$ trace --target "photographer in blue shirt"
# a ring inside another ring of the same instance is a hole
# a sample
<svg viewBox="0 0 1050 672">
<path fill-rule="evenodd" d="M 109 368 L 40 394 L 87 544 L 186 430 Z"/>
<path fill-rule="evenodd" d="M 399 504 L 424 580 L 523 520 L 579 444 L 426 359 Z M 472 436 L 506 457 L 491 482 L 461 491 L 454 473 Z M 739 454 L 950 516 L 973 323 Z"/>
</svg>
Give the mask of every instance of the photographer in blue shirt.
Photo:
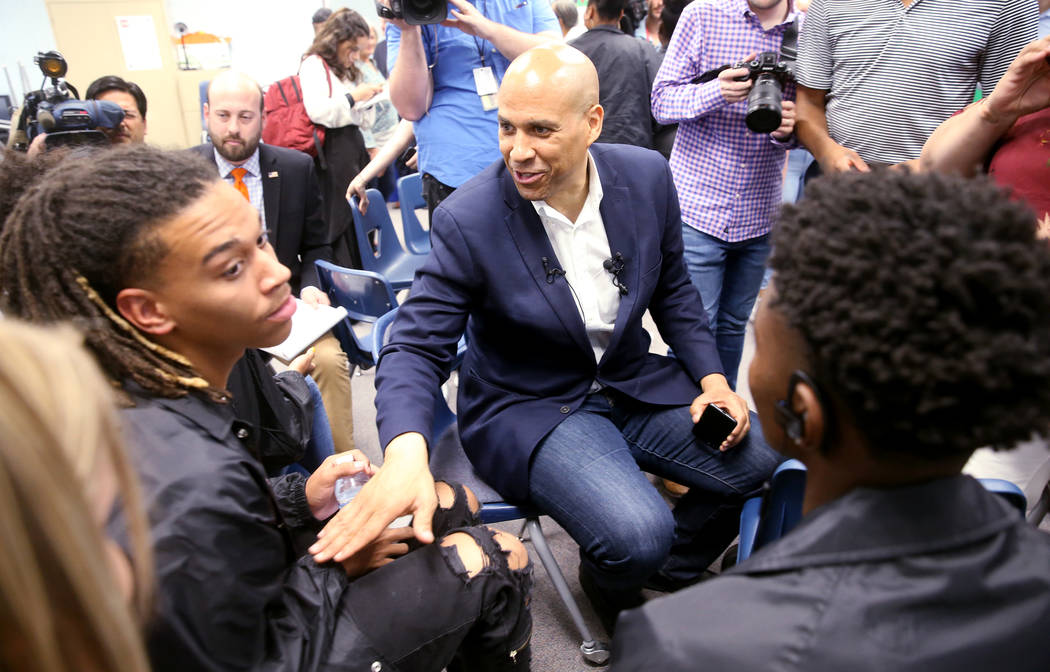
<svg viewBox="0 0 1050 672">
<path fill-rule="evenodd" d="M 500 157 L 494 95 L 510 61 L 524 51 L 545 41 L 561 39 L 558 22 L 546 0 L 477 0 L 476 4 L 463 0 L 448 0 L 450 7 L 448 18 L 437 25 L 412 26 L 400 19 L 391 19 L 387 30 L 390 96 L 401 117 L 413 121 L 419 149 L 419 167 L 423 177 L 423 190 L 430 212 L 455 189 Z"/>
</svg>

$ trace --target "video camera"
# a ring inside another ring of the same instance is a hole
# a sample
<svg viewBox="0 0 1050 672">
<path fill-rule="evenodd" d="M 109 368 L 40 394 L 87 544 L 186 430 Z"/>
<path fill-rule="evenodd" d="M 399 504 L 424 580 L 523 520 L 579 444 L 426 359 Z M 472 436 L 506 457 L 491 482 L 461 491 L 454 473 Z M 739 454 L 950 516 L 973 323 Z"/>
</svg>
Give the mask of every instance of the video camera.
<svg viewBox="0 0 1050 672">
<path fill-rule="evenodd" d="M 784 84 L 794 80 L 794 68 L 796 52 L 798 25 L 796 21 L 786 30 L 780 52 L 764 52 L 757 55 L 752 60 L 731 65 L 725 65 L 707 72 L 693 79 L 691 83 L 704 83 L 717 78 L 720 73 L 727 69 L 748 69 L 748 74 L 739 78 L 738 81 L 752 80 L 753 84 L 748 96 L 745 120 L 747 127 L 754 133 L 771 133 L 781 126 L 782 118 L 782 92 Z"/>
<path fill-rule="evenodd" d="M 447 17 L 448 11 L 447 0 L 390 0 L 389 7 L 377 0 L 375 4 L 379 16 L 386 19 L 401 19 L 411 25 L 439 24 Z"/>
<path fill-rule="evenodd" d="M 63 145 L 100 144 L 109 142 L 109 136 L 102 129 L 116 129 L 123 121 L 124 113 L 120 106 L 108 101 L 81 101 L 75 87 L 63 79 L 68 69 L 65 59 L 57 51 L 39 52 L 33 60 L 40 68 L 45 78 L 40 90 L 30 92 L 26 96 L 13 133 L 12 148 L 24 151 L 38 134 L 46 133 L 45 146 L 49 148 Z"/>
</svg>

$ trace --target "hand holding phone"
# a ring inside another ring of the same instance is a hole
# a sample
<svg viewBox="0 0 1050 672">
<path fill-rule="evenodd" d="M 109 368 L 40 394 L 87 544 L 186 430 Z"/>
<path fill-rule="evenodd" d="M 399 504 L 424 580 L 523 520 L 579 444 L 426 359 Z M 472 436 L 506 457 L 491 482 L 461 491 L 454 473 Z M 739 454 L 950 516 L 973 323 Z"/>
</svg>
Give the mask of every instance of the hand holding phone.
<svg viewBox="0 0 1050 672">
<path fill-rule="evenodd" d="M 692 430 L 695 437 L 715 450 L 719 450 L 729 435 L 737 427 L 737 421 L 727 412 L 713 403 L 709 403 L 705 408 L 698 422 L 694 423 Z"/>
</svg>

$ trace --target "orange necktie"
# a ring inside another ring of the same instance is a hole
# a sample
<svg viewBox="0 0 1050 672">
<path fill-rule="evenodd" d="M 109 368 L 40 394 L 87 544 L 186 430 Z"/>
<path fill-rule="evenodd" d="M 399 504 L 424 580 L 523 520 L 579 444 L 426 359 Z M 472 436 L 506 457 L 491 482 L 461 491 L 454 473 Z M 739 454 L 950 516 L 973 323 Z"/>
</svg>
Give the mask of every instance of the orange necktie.
<svg viewBox="0 0 1050 672">
<path fill-rule="evenodd" d="M 248 172 L 244 167 L 238 167 L 233 169 L 230 173 L 234 178 L 234 186 L 244 197 L 244 198 L 250 202 L 250 195 L 247 186 L 243 180 L 243 178 Z"/>
</svg>

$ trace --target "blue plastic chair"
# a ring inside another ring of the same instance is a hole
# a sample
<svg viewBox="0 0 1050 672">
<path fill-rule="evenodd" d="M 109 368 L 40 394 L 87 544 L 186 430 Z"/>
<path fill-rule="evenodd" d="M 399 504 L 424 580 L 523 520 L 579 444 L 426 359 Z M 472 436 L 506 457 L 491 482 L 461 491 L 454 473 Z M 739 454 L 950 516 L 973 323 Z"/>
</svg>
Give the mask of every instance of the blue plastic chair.
<svg viewBox="0 0 1050 672">
<path fill-rule="evenodd" d="M 472 490 L 482 505 L 480 515 L 482 523 L 489 524 L 525 519 L 519 538 L 530 541 L 561 599 L 568 611 L 581 637 L 580 651 L 586 661 L 603 666 L 610 657 L 609 645 L 594 638 L 549 547 L 539 520 L 541 514 L 531 507 L 514 505 L 503 501 L 502 497 L 478 476 L 463 449 L 459 439 L 456 418 L 441 392 L 435 395 L 432 434 L 433 444 L 430 448 L 430 466 L 435 478 L 460 483 Z M 377 321 L 373 330 L 377 359 L 379 349 L 387 342 L 389 327 L 396 315 L 396 309 Z"/>
<path fill-rule="evenodd" d="M 989 478 L 979 478 L 978 481 L 989 491 L 998 495 L 1019 510 L 1022 517 L 1025 517 L 1027 506 L 1027 499 L 1022 489 L 1014 483 L 1003 479 Z"/>
<path fill-rule="evenodd" d="M 400 207 L 403 231 L 406 245 L 410 251 L 416 254 L 428 254 L 431 249 L 430 232 L 423 228 L 416 213 L 417 209 L 426 208 L 426 204 L 423 198 L 421 176 L 418 172 L 400 178 L 397 183 L 397 191 Z"/>
<path fill-rule="evenodd" d="M 745 503 L 740 525 L 740 536 L 737 560 L 741 562 L 761 547 L 783 536 L 797 525 L 802 516 L 802 507 L 806 476 L 806 467 L 797 460 L 788 460 L 780 465 L 771 478 L 765 497 L 753 497 Z M 1027 502 L 1023 491 L 1014 483 L 1001 479 L 983 478 L 978 480 L 985 489 L 1001 497 L 1018 510 L 1021 516 L 1025 516 Z"/>
<path fill-rule="evenodd" d="M 204 115 L 203 108 L 204 105 L 207 101 L 207 91 L 211 80 L 202 80 L 199 84 L 199 94 L 201 129 L 201 143 L 208 142 L 207 123 Z"/>
<path fill-rule="evenodd" d="M 800 461 L 791 459 L 786 461 L 777 467 L 770 479 L 768 489 L 765 495 L 749 499 L 745 504 L 741 515 L 740 532 L 737 561 L 741 562 L 761 547 L 781 537 L 793 528 L 801 518 L 802 501 L 805 485 L 805 467 Z"/>
<path fill-rule="evenodd" d="M 405 289 L 411 286 L 415 272 L 425 262 L 426 254 L 413 254 L 403 247 L 394 229 L 381 192 L 375 189 L 367 189 L 367 195 L 372 207 L 367 208 L 367 214 L 362 214 L 356 196 L 349 199 L 354 222 L 354 230 L 364 269 L 383 275 L 395 290 Z M 374 231 L 379 250 L 373 248 L 368 234 Z"/>
<path fill-rule="evenodd" d="M 360 336 L 353 328 L 353 322 L 374 323 L 382 316 L 397 307 L 398 303 L 394 290 L 382 275 L 372 272 L 345 268 L 318 259 L 315 263 L 318 272 L 320 287 L 328 296 L 333 306 L 342 306 L 347 310 L 348 318 L 335 325 L 333 332 L 350 361 L 362 369 L 372 368 L 376 362 L 373 352 L 374 328 L 366 334 Z"/>
</svg>

